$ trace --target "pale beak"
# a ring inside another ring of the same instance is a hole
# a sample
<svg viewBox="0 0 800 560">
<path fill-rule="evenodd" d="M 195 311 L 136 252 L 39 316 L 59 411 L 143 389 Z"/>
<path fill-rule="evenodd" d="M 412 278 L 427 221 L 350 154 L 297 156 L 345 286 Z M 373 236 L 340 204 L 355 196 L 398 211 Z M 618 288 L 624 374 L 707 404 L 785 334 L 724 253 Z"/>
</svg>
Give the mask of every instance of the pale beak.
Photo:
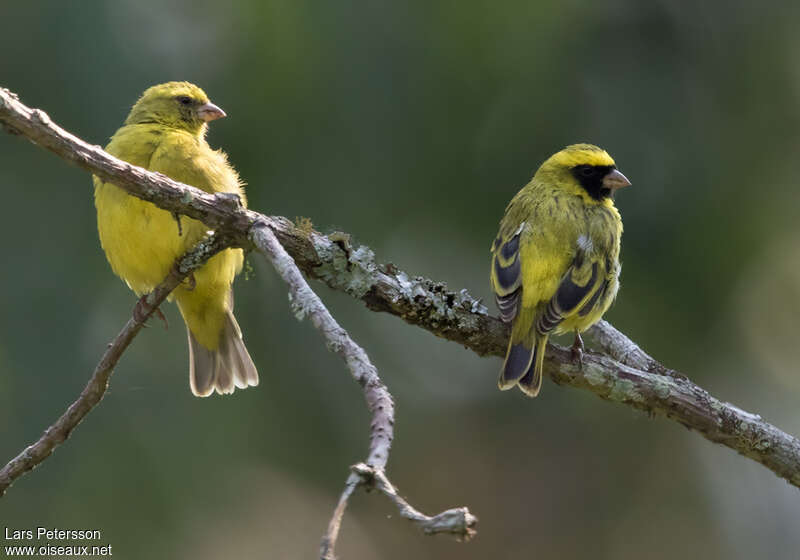
<svg viewBox="0 0 800 560">
<path fill-rule="evenodd" d="M 614 169 L 605 175 L 602 181 L 603 187 L 612 191 L 612 192 L 620 188 L 626 187 L 631 185 L 631 183 L 621 172 L 616 169 Z"/>
<path fill-rule="evenodd" d="M 203 105 L 201 105 L 197 108 L 197 113 L 200 119 L 205 122 L 209 122 L 221 118 L 226 117 L 226 113 L 222 109 L 210 102 Z"/>
</svg>

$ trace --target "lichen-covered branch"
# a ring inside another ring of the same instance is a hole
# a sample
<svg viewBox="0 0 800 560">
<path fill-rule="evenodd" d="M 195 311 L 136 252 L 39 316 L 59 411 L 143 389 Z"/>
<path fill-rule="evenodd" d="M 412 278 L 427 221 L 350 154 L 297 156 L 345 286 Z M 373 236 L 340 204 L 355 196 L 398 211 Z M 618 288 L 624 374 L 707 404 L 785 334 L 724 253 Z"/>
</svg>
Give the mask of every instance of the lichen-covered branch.
<svg viewBox="0 0 800 560">
<path fill-rule="evenodd" d="M 0 87 L 0 122 L 10 133 L 22 135 L 34 143 L 54 153 L 60 157 L 92 173 L 105 181 L 112 182 L 135 196 L 155 203 L 161 208 L 192 217 L 200 220 L 218 231 L 243 238 L 242 233 L 246 229 L 249 218 L 236 195 L 224 193 L 213 195 L 196 188 L 174 181 L 162 174 L 148 171 L 111 156 L 98 146 L 89 144 L 56 125 L 44 111 L 27 107 L 19 101 L 17 96 L 8 90 Z"/>
<path fill-rule="evenodd" d="M 128 320 L 120 332 L 108 346 L 85 388 L 78 397 L 56 421 L 44 431 L 41 437 L 0 469 L 0 496 L 4 495 L 8 487 L 18 478 L 34 468 L 51 455 L 55 448 L 64 442 L 83 419 L 101 400 L 105 394 L 114 368 L 124 352 L 152 314 L 173 290 L 193 271 L 226 246 L 222 236 L 215 235 L 205 239 L 179 260 L 162 283 L 137 303 L 132 318 Z"/>
<path fill-rule="evenodd" d="M 304 225 L 297 226 L 284 218 L 263 216 L 243 209 L 233 200 L 213 196 L 119 161 L 58 128 L 44 113 L 25 107 L 8 90 L 0 90 L 0 122 L 64 158 L 163 208 L 194 217 L 238 237 L 246 245 L 250 229 L 257 222 L 266 224 L 305 274 L 362 301 L 372 310 L 388 312 L 444 338 L 457 342 L 481 355 L 503 355 L 508 341 L 508 327 L 489 315 L 487 308 L 464 290 L 451 292 L 444 283 L 410 275 L 391 264 L 379 265 L 368 247 L 351 247 L 346 236 L 339 234 L 330 238 Z M 584 353 L 584 368 L 578 369 L 572 362 L 567 352 L 553 345 L 549 346 L 546 371 L 557 383 L 587 390 L 605 399 L 620 402 L 676 421 L 698 432 L 711 441 L 725 445 L 765 466 L 794 485 L 800 487 L 800 441 L 755 415 L 715 398 L 681 374 L 658 363 L 608 323 L 602 322 L 591 331 L 600 346 L 612 358 L 590 352 Z"/>
<path fill-rule="evenodd" d="M 363 389 L 368 407 L 372 415 L 369 449 L 365 467 L 370 469 L 391 488 L 385 470 L 393 437 L 394 404 L 391 396 L 365 352 L 336 321 L 308 284 L 292 258 L 281 245 L 270 227 L 270 219 L 244 209 L 237 197 L 209 194 L 118 160 L 96 146 L 91 146 L 55 125 L 43 111 L 26 107 L 9 90 L 0 90 L 0 109 L 3 115 L 11 114 L 14 118 L 0 120 L 13 133 L 23 134 L 36 143 L 58 154 L 71 153 L 67 159 L 139 197 L 153 202 L 165 209 L 200 219 L 217 230 L 213 245 L 201 244 L 200 249 L 208 245 L 220 250 L 218 241 L 225 235 L 229 245 L 252 245 L 267 258 L 288 286 L 293 310 L 298 319 L 308 317 L 325 338 L 327 347 L 343 358 L 353 377 Z M 183 258 L 161 286 L 141 301 L 133 317 L 109 348 L 82 395 L 40 440 L 9 463 L 0 476 L 9 470 L 8 483 L 0 487 L 0 494 L 14 479 L 46 458 L 103 396 L 115 364 L 148 317 L 187 274 L 207 259 L 198 260 L 198 249 Z M 365 479 L 353 475 L 348 478 L 345 492 L 340 500 L 323 543 L 323 556 L 332 559 L 342 517 L 350 495 Z M 473 531 L 476 520 L 465 507 L 459 509 L 472 519 L 469 530 Z"/>
</svg>

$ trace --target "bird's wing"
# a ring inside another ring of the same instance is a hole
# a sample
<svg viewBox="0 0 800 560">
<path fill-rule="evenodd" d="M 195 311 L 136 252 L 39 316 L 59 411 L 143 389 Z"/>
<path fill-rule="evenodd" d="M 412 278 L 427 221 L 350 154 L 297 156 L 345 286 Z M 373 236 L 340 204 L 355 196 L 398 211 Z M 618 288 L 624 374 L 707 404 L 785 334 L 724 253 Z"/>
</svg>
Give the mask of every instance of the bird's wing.
<svg viewBox="0 0 800 560">
<path fill-rule="evenodd" d="M 519 250 L 521 233 L 525 225 L 525 221 L 514 231 L 508 236 L 498 235 L 494 242 L 491 250 L 493 255 L 492 259 L 491 280 L 497 305 L 500 311 L 500 317 L 503 322 L 510 323 L 518 313 L 521 297 L 522 286 L 521 266 Z"/>
<path fill-rule="evenodd" d="M 575 315 L 584 316 L 590 313 L 605 290 L 608 283 L 606 271 L 608 264 L 600 255 L 593 250 L 592 244 L 588 237 L 582 235 L 578 240 L 578 245 L 575 256 L 569 268 L 562 278 L 556 291 L 548 303 L 544 312 L 538 319 L 536 326 L 537 331 L 542 334 L 550 333 L 563 321 Z"/>
</svg>

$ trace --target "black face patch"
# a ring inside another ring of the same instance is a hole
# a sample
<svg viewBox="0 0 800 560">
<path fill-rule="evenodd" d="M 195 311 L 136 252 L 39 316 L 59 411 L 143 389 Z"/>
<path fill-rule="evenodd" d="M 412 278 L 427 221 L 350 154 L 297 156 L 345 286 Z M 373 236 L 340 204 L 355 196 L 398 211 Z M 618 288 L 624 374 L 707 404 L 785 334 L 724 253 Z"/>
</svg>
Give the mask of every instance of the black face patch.
<svg viewBox="0 0 800 560">
<path fill-rule="evenodd" d="M 611 196 L 611 190 L 603 186 L 603 178 L 612 170 L 616 168 L 613 166 L 578 165 L 570 169 L 573 175 L 579 183 L 593 199 L 598 200 Z"/>
</svg>

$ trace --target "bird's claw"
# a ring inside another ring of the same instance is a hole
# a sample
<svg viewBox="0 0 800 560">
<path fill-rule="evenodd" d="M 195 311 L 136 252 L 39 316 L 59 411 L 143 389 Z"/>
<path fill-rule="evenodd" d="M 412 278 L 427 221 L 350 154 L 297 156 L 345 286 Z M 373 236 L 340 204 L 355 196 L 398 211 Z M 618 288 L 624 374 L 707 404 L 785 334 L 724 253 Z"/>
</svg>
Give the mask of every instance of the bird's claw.
<svg viewBox="0 0 800 560">
<path fill-rule="evenodd" d="M 134 307 L 132 312 L 134 320 L 139 323 L 145 323 L 148 316 L 146 299 L 146 295 L 139 299 Z"/>
<path fill-rule="evenodd" d="M 153 312 L 153 313 L 157 315 L 159 319 L 163 322 L 165 330 L 168 330 L 169 326 L 168 320 L 159 307 L 156 307 Z"/>
<path fill-rule="evenodd" d="M 573 363 L 577 363 L 579 369 L 582 369 L 582 359 L 584 351 L 584 344 L 580 334 L 576 331 L 575 338 L 573 344 L 571 348 L 571 354 Z"/>
<path fill-rule="evenodd" d="M 181 215 L 176 212 L 173 212 L 172 215 L 175 220 L 177 223 L 178 233 L 179 237 L 182 236 L 182 232 Z"/>
<path fill-rule="evenodd" d="M 192 271 L 186 277 L 183 282 L 186 285 L 182 286 L 188 291 L 193 291 L 196 287 L 196 280 Z"/>
<path fill-rule="evenodd" d="M 147 295 L 143 295 L 137 302 L 133 310 L 133 317 L 136 322 L 143 323 L 146 328 L 146 320 L 150 314 L 154 314 L 164 323 L 165 330 L 169 328 L 168 320 L 158 306 L 150 312 L 148 312 L 149 305 L 147 302 Z"/>
</svg>

